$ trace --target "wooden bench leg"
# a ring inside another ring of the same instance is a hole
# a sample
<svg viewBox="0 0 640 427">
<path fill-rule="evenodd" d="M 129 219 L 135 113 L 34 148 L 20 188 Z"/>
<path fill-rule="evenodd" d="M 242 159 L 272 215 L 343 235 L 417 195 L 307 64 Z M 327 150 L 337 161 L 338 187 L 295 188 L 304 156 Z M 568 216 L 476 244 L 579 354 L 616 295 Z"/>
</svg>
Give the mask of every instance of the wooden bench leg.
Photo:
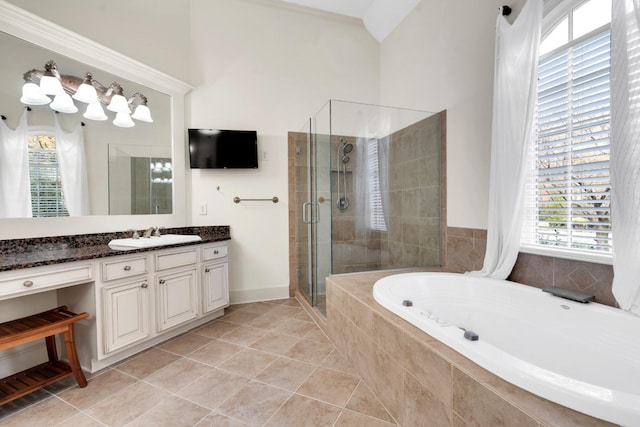
<svg viewBox="0 0 640 427">
<path fill-rule="evenodd" d="M 58 357 L 55 335 L 52 335 L 45 338 L 47 351 L 48 355 L 48 358 L 50 362 L 54 362 L 59 360 Z"/>
<path fill-rule="evenodd" d="M 81 389 L 87 385 L 87 381 L 80 365 L 77 355 L 75 343 L 74 330 L 74 325 L 70 324 L 68 328 L 64 333 L 65 344 L 66 348 L 67 356 L 69 360 L 69 364 L 78 384 Z"/>
</svg>

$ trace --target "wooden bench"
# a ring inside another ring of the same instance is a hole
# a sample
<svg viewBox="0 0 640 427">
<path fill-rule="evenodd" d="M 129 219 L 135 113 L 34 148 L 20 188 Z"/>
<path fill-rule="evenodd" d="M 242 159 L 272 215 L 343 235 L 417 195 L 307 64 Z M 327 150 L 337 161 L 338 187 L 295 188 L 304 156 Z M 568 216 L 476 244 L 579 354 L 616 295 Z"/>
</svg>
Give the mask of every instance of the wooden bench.
<svg viewBox="0 0 640 427">
<path fill-rule="evenodd" d="M 87 312 L 78 314 L 68 311 L 66 305 L 54 309 L 15 320 L 0 323 L 0 350 L 3 350 L 44 338 L 46 342 L 46 346 L 49 360 L 46 362 L 0 380 L 0 406 L 68 376 L 74 375 L 79 387 L 85 387 L 87 382 L 77 357 L 74 334 L 74 322 L 89 317 Z M 68 364 L 58 359 L 55 335 L 63 332 L 68 360 Z"/>
</svg>

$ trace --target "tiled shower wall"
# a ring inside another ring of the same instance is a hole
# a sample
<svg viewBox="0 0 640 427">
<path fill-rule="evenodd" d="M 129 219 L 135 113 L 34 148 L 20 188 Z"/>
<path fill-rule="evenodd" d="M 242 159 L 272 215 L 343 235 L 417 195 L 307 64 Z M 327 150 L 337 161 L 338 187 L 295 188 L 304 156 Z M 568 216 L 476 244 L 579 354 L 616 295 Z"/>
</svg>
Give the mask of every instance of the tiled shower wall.
<svg viewBox="0 0 640 427">
<path fill-rule="evenodd" d="M 335 203 L 331 203 L 332 219 L 330 227 L 334 274 L 341 273 L 406 267 L 439 266 L 445 258 L 446 248 L 442 244 L 445 240 L 446 206 L 446 110 L 390 135 L 391 143 L 389 174 L 389 231 L 356 231 L 356 199 L 353 189 L 353 172 L 357 157 L 356 148 L 350 154 L 351 160 L 346 164 L 347 190 L 350 206 L 346 211 L 340 212 Z M 298 229 L 301 221 L 301 201 L 306 200 L 307 176 L 307 134 L 303 132 L 289 132 L 288 142 L 289 176 L 289 210 L 290 296 L 294 295 L 299 286 L 301 277 L 306 278 L 308 274 L 306 262 L 300 262 L 308 258 L 308 238 L 306 230 Z M 355 138 L 335 136 L 331 142 L 332 164 L 337 165 L 337 149 L 342 139 L 355 145 Z M 332 198 L 337 199 L 335 183 L 337 174 L 335 166 L 331 172 L 333 181 Z M 323 201 L 319 196 L 319 203 L 331 202 L 331 198 Z"/>
<path fill-rule="evenodd" d="M 613 275 L 612 266 L 608 265 L 550 257 L 524 253 L 520 253 L 515 266 L 508 280 L 540 288 L 551 286 L 556 286 L 594 294 L 597 302 L 607 305 L 617 306 L 611 290 Z M 460 272 L 478 270 L 482 268 L 486 246 L 487 230 L 449 227 L 447 231 L 447 257 L 446 267 L 447 271 Z"/>
<path fill-rule="evenodd" d="M 444 202 L 440 184 L 444 181 L 444 159 L 441 154 L 445 152 L 445 113 L 441 112 L 389 135 L 388 195 L 389 205 L 387 231 L 379 231 L 359 229 L 356 224 L 367 224 L 367 219 L 358 216 L 357 204 L 362 202 L 354 190 L 354 177 L 359 167 L 357 150 L 364 149 L 351 137 L 334 137 L 332 141 L 332 155 L 336 156 L 342 140 L 354 144 L 354 149 L 350 154 L 351 159 L 346 165 L 346 180 L 347 196 L 350 201 L 349 208 L 342 213 L 335 204 L 332 208 L 332 232 L 333 270 L 334 274 L 396 268 L 441 265 L 440 244 L 442 240 L 441 219 L 444 214 Z M 333 200 L 338 200 L 336 185 L 332 187 Z M 339 159 L 333 158 L 332 165 L 339 165 Z M 334 170 L 333 175 L 334 181 L 338 174 Z"/>
</svg>

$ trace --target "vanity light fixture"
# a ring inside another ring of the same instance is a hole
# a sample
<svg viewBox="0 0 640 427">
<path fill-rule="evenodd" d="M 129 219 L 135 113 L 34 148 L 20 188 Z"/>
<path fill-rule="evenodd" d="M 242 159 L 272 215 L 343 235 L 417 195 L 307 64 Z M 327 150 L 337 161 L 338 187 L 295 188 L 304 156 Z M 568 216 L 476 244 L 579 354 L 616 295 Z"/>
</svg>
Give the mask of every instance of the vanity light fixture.
<svg viewBox="0 0 640 427">
<path fill-rule="evenodd" d="M 72 100 L 88 104 L 83 117 L 92 120 L 104 121 L 108 119 L 102 106 L 106 106 L 107 110 L 115 112 L 116 116 L 112 123 L 116 126 L 126 128 L 135 126 L 133 119 L 145 122 L 153 122 L 150 111 L 147 97 L 138 92 L 127 98 L 121 85 L 117 83 L 113 83 L 107 87 L 95 80 L 90 72 L 86 73 L 84 78 L 68 75 L 61 75 L 55 62 L 51 60 L 45 64 L 44 70 L 31 69 L 23 75 L 25 82 L 22 91 L 21 102 L 28 105 L 49 105 L 53 110 L 63 113 L 76 113 L 78 109 Z M 41 84 L 37 85 L 34 81 L 35 77 L 39 78 Z M 52 102 L 50 95 L 54 97 Z"/>
</svg>

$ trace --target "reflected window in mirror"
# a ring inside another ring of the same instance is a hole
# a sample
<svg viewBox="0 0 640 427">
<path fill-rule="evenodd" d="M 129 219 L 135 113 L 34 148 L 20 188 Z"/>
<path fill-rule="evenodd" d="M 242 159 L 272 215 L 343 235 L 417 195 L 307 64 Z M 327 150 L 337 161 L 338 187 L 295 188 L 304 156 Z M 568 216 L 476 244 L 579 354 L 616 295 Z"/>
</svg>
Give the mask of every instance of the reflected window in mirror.
<svg viewBox="0 0 640 427">
<path fill-rule="evenodd" d="M 60 167 L 56 150 L 56 139 L 53 127 L 47 130 L 31 131 L 28 138 L 29 156 L 29 166 L 32 212 L 34 217 L 55 217 L 70 216 L 65 204 L 61 181 Z"/>
</svg>

